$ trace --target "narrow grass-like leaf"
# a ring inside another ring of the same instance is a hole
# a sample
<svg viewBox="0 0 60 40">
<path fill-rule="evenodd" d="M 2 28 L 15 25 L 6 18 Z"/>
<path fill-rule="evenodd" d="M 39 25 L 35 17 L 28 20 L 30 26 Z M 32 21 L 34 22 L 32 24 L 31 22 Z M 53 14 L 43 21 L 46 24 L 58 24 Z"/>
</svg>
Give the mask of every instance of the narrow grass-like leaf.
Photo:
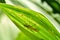
<svg viewBox="0 0 60 40">
<path fill-rule="evenodd" d="M 18 8 L 20 7 L 14 6 L 13 6 L 5 4 L 0 3 L 0 6 L 2 9 L 6 14 L 13 22 L 14 23 L 15 23 L 20 30 L 33 40 L 41 40 L 41 39 L 44 40 L 55 40 L 60 39 L 60 35 L 58 31 L 56 29 L 49 21 L 46 17 L 39 13 L 32 10 L 26 9 L 22 7 Z M 34 38 L 35 39 L 33 39 L 33 38 Z"/>
</svg>

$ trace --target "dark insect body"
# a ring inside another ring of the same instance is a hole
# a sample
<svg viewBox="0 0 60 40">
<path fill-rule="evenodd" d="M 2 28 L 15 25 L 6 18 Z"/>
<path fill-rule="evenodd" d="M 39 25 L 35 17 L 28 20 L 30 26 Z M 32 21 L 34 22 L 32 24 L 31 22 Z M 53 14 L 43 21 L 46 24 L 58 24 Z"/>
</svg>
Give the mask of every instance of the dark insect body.
<svg viewBox="0 0 60 40">
<path fill-rule="evenodd" d="M 37 29 L 32 27 L 32 26 L 25 24 L 24 26 L 28 28 L 37 32 L 39 31 Z"/>
</svg>

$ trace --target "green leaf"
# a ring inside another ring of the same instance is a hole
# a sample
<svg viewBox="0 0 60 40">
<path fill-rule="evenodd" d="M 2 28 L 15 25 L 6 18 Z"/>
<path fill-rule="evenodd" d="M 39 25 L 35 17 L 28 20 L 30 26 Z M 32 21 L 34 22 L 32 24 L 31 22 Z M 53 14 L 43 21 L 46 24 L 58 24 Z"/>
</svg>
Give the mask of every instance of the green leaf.
<svg viewBox="0 0 60 40">
<path fill-rule="evenodd" d="M 22 32 L 33 40 L 54 40 L 60 39 L 60 35 L 56 28 L 55 28 L 45 16 L 39 13 L 32 10 L 26 9 L 22 7 L 18 6 L 20 7 L 14 6 L 13 6 L 5 4 L 0 3 L 0 8 L 2 8 L 2 9 L 6 14 L 12 21 Z M 33 38 L 34 38 L 35 39 L 33 39 Z"/>
</svg>

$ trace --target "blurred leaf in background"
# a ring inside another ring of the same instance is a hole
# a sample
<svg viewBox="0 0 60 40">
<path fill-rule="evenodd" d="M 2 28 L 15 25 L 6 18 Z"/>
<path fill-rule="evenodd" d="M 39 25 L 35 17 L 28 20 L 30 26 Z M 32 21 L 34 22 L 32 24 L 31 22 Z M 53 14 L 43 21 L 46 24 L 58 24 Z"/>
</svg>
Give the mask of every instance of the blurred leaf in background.
<svg viewBox="0 0 60 40">
<path fill-rule="evenodd" d="M 0 0 L 1 3 L 5 3 L 5 0 Z"/>
<path fill-rule="evenodd" d="M 48 5 L 49 4 L 52 8 L 54 13 L 60 13 L 60 4 L 55 0 L 41 0 L 42 2 L 46 1 Z"/>
</svg>

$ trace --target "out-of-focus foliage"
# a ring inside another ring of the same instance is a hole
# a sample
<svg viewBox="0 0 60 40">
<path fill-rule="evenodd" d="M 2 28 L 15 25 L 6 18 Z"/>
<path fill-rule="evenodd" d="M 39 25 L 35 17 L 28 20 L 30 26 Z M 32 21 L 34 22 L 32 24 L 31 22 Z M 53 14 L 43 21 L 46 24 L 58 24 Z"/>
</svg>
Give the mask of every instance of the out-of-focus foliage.
<svg viewBox="0 0 60 40">
<path fill-rule="evenodd" d="M 5 0 L 0 0 L 1 3 L 5 3 Z"/>
<path fill-rule="evenodd" d="M 42 2 L 46 1 L 52 8 L 54 13 L 60 13 L 60 4 L 55 0 L 41 0 Z"/>
<path fill-rule="evenodd" d="M 18 29 L 11 21 L 5 14 L 2 14 L 1 18 L 0 19 L 0 40 L 14 40 L 16 37 L 19 31 Z"/>
</svg>

